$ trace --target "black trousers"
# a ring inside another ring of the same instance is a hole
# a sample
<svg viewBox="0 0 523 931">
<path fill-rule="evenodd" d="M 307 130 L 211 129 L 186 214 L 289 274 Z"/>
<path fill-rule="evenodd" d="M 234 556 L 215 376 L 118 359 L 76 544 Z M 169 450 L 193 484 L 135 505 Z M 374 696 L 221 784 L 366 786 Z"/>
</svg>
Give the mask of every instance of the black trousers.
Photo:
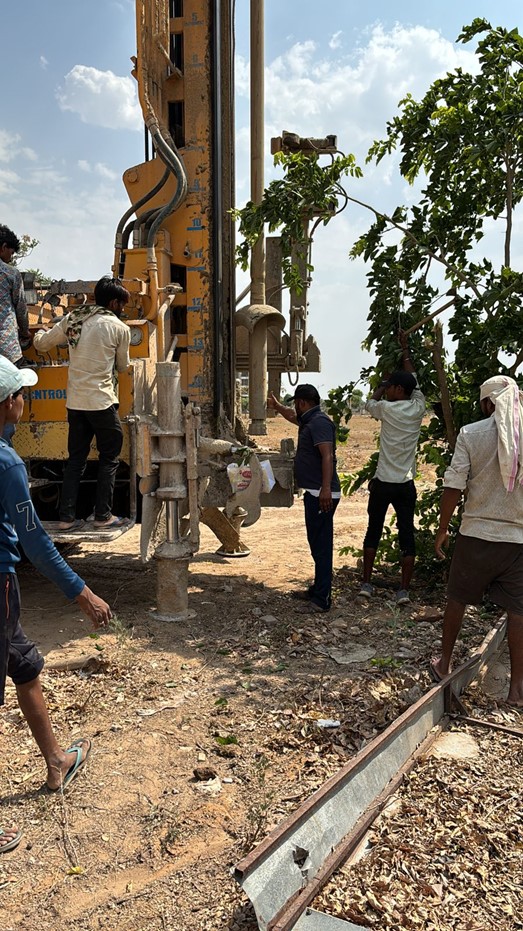
<svg viewBox="0 0 523 931">
<path fill-rule="evenodd" d="M 68 450 L 69 458 L 65 468 L 60 505 L 60 520 L 66 522 L 74 521 L 76 514 L 76 506 L 81 479 L 84 472 L 93 437 L 95 437 L 99 458 L 94 518 L 98 521 L 105 521 L 111 516 L 115 481 L 123 439 L 123 433 L 116 404 L 100 411 L 85 411 L 68 409 L 69 432 L 68 437 Z"/>
<path fill-rule="evenodd" d="M 307 537 L 315 567 L 314 583 L 310 590 L 311 600 L 327 611 L 331 605 L 332 572 L 333 568 L 333 518 L 339 499 L 333 499 L 333 509 L 328 512 L 321 512 L 319 508 L 319 498 L 305 491 L 304 498 L 305 520 Z"/>
<path fill-rule="evenodd" d="M 414 481 L 408 481 L 404 483 L 390 483 L 373 478 L 369 484 L 370 492 L 367 511 L 369 516 L 368 526 L 364 542 L 364 548 L 377 549 L 382 535 L 385 518 L 388 507 L 392 505 L 396 513 L 398 530 L 400 552 L 402 556 L 415 556 L 414 515 L 416 496 L 416 491 Z"/>
</svg>

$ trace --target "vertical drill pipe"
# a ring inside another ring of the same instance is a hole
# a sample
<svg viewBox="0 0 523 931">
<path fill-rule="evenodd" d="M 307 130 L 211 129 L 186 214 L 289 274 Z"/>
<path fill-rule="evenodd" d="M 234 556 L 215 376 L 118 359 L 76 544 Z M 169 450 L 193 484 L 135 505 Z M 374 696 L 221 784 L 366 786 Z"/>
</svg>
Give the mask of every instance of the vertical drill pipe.
<svg viewBox="0 0 523 931">
<path fill-rule="evenodd" d="M 175 495 L 166 498 L 167 541 L 159 546 L 155 554 L 158 563 L 157 594 L 158 616 L 175 619 L 186 614 L 188 605 L 188 567 L 190 551 L 180 538 L 179 529 L 179 500 L 187 497 L 184 448 L 185 428 L 181 395 L 181 372 L 179 363 L 161 362 L 156 365 L 157 381 L 158 423 L 160 431 L 158 437 L 158 451 L 160 455 L 159 474 L 161 489 L 173 489 Z"/>
<path fill-rule="evenodd" d="M 250 29 L 251 57 L 250 85 L 251 101 L 251 199 L 256 205 L 262 201 L 264 189 L 264 171 L 263 166 L 264 144 L 264 0 L 251 0 L 250 11 L 251 16 Z M 267 360 L 267 323 L 261 319 L 255 326 L 250 336 L 249 347 L 249 410 L 251 421 L 248 432 L 258 435 L 266 434 Z M 251 262 L 251 305 L 265 305 L 264 254 L 264 237 L 263 232 L 252 249 Z"/>
<path fill-rule="evenodd" d="M 263 165 L 264 143 L 264 0 L 251 0 L 250 11 L 251 15 L 250 30 L 251 58 L 250 81 L 251 106 L 250 111 L 251 145 L 251 199 L 256 205 L 262 202 L 264 188 L 264 170 Z M 264 261 L 264 237 L 262 232 L 252 251 L 251 264 L 251 304 L 265 304 Z"/>
</svg>

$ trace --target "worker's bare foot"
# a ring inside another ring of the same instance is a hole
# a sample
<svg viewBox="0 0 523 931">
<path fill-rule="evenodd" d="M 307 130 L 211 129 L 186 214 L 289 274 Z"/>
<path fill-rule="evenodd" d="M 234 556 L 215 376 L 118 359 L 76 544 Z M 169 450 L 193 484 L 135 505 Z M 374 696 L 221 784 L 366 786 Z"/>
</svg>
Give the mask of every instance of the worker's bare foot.
<svg viewBox="0 0 523 931">
<path fill-rule="evenodd" d="M 21 832 L 16 825 L 12 825 L 11 827 L 2 829 L 0 827 L 0 853 L 5 853 L 16 848 L 18 845 L 22 836 Z"/>
<path fill-rule="evenodd" d="M 449 674 L 448 666 L 445 670 L 442 665 L 442 658 L 437 659 L 435 658 L 430 661 L 429 666 L 429 672 L 431 677 L 434 682 L 439 682 Z"/>
<path fill-rule="evenodd" d="M 49 761 L 46 785 L 47 789 L 51 791 L 57 791 L 61 787 L 65 787 L 72 780 L 87 758 L 91 748 L 91 744 L 90 739 L 78 739 L 67 751 L 60 751 L 58 756 Z"/>
<path fill-rule="evenodd" d="M 523 710 L 523 694 L 516 689 L 511 689 L 506 699 L 505 704 L 510 707 L 515 709 L 519 709 Z"/>
</svg>

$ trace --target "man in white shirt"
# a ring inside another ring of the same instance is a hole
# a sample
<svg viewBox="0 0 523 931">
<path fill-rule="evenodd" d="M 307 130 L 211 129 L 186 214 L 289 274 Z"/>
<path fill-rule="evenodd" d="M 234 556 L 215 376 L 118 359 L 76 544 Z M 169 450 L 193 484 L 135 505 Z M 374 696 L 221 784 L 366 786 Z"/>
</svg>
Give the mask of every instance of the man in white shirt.
<svg viewBox="0 0 523 931">
<path fill-rule="evenodd" d="M 98 529 L 113 528 L 127 523 L 126 519 L 112 514 L 115 481 L 123 439 L 123 433 L 118 413 L 118 398 L 115 372 L 125 372 L 130 364 L 129 353 L 130 329 L 119 318 L 129 298 L 129 293 L 119 279 L 104 277 L 97 282 L 94 293 L 96 305 L 82 305 L 63 317 L 49 331 L 41 330 L 34 336 L 34 347 L 39 352 L 45 352 L 53 346 L 69 345 L 69 368 L 66 403 L 69 423 L 68 446 L 69 457 L 64 473 L 59 513 L 61 530 L 70 530 L 81 526 L 82 522 L 76 520 L 76 507 L 80 483 L 85 468 L 93 437 L 95 436 L 99 457 L 94 518 L 94 526 Z"/>
<path fill-rule="evenodd" d="M 363 547 L 363 579 L 358 597 L 367 600 L 375 593 L 370 581 L 376 554 L 381 538 L 388 506 L 392 505 L 396 513 L 401 557 L 401 585 L 395 596 L 397 605 L 409 604 L 409 589 L 414 567 L 415 555 L 414 514 L 416 498 L 414 479 L 416 472 L 416 453 L 420 430 L 426 407 L 424 396 L 418 387 L 408 347 L 408 337 L 400 330 L 399 339 L 402 349 L 403 369 L 395 372 L 388 378 L 383 380 L 365 406 L 372 417 L 381 421 L 380 448 L 376 473 L 369 484 L 368 525 Z"/>
<path fill-rule="evenodd" d="M 466 498 L 449 574 L 447 607 L 444 614 L 441 657 L 431 663 L 430 670 L 433 678 L 438 681 L 448 674 L 453 650 L 462 622 L 466 604 L 480 604 L 485 591 L 491 601 L 507 611 L 508 637 L 511 665 L 511 679 L 507 703 L 514 707 L 523 708 L 523 396 L 514 380 L 507 376 L 497 376 L 486 381 L 480 388 L 480 401 L 482 412 L 488 419 L 464 426 L 458 436 L 452 461 L 444 476 L 444 487 L 440 508 L 440 523 L 435 542 L 436 555 L 443 560 L 443 548 L 448 544 L 448 525 L 464 491 Z"/>
</svg>

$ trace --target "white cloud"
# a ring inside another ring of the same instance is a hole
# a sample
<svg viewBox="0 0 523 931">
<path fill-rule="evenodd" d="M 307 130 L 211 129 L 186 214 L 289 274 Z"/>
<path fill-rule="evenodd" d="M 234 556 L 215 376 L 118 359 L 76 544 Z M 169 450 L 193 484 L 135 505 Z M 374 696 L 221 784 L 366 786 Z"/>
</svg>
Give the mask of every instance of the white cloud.
<svg viewBox="0 0 523 931">
<path fill-rule="evenodd" d="M 36 152 L 32 149 L 28 147 L 24 146 L 19 150 L 20 154 L 30 161 L 34 162 L 38 160 L 38 156 Z"/>
<path fill-rule="evenodd" d="M 111 71 L 101 71 L 92 67 L 77 64 L 65 75 L 63 87 L 58 88 L 56 95 L 60 109 L 78 114 L 83 123 L 118 130 L 123 129 L 140 130 L 142 126 L 141 112 L 137 98 L 136 85 L 133 78 L 114 75 Z"/>
<path fill-rule="evenodd" d="M 5 130 L 0 129 L 0 162 L 6 163 L 12 160 L 15 156 L 18 149 L 21 138 L 18 134 L 11 133 Z"/>
<path fill-rule="evenodd" d="M 94 165 L 94 170 L 97 175 L 102 178 L 113 181 L 113 180 L 117 179 L 118 175 L 116 172 L 103 163 L 99 162 Z"/>
<path fill-rule="evenodd" d="M 77 163 L 80 170 L 87 174 L 95 174 L 102 178 L 113 181 L 118 177 L 118 173 L 105 164 L 100 162 L 95 163 L 93 167 L 87 160 L 81 159 Z"/>
<path fill-rule="evenodd" d="M 44 57 L 46 56 L 41 55 L 39 59 L 40 65 L 42 69 L 42 70 L 46 70 L 49 64 L 48 60 Z"/>
<path fill-rule="evenodd" d="M 372 28 L 366 45 L 362 45 L 351 57 L 321 57 L 313 41 L 296 44 L 267 67 L 265 96 L 268 121 L 303 134 L 319 136 L 329 132 L 337 133 L 343 150 L 363 152 L 373 138 L 383 133 L 386 121 L 396 113 L 398 101 L 407 92 L 420 97 L 435 78 L 458 66 L 467 70 L 478 67 L 475 57 L 471 52 L 456 47 L 434 30 L 420 26 L 408 27 L 397 26 L 387 32 L 379 25 Z"/>
<path fill-rule="evenodd" d="M 0 197 L 4 195 L 9 195 L 15 185 L 19 182 L 20 178 L 16 172 L 3 168 L 0 174 Z"/>
<path fill-rule="evenodd" d="M 0 163 L 7 163 L 22 157 L 31 161 L 37 161 L 37 156 L 33 149 L 29 147 L 21 145 L 22 140 L 19 134 L 0 129 Z"/>
<path fill-rule="evenodd" d="M 337 49 L 342 45 L 341 38 L 343 33 L 341 29 L 332 35 L 329 43 L 329 47 L 333 50 Z"/>
</svg>

